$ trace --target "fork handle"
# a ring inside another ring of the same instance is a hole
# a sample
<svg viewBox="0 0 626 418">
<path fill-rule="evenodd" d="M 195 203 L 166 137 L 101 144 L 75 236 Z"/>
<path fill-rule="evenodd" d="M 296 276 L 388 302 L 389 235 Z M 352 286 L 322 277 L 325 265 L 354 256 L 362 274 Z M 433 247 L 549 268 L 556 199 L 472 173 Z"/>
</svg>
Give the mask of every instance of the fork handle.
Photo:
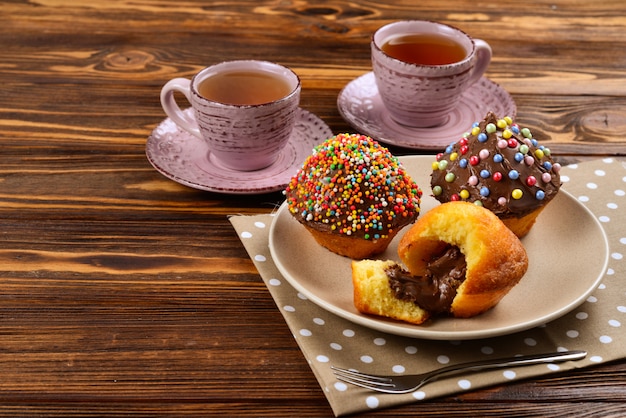
<svg viewBox="0 0 626 418">
<path fill-rule="evenodd" d="M 477 371 L 503 368 L 508 367 L 550 363 L 584 359 L 588 352 L 580 350 L 574 350 L 572 351 L 556 352 L 544 354 L 519 356 L 506 358 L 495 359 L 465 363 L 450 366 L 437 370 L 437 375 L 446 374 L 454 372 L 468 370 Z"/>
</svg>

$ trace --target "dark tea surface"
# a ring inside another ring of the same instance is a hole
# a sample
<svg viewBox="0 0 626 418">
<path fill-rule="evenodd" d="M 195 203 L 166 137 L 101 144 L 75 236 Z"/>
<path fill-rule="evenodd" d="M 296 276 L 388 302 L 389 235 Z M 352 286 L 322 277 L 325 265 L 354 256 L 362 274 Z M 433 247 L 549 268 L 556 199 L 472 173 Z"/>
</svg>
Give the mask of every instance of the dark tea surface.
<svg viewBox="0 0 626 418">
<path fill-rule="evenodd" d="M 264 71 L 230 71 L 213 75 L 202 81 L 197 89 L 200 95 L 208 99 L 225 104 L 240 105 L 255 105 L 272 102 L 288 95 L 292 90 L 289 84 L 278 75 Z"/>
<path fill-rule="evenodd" d="M 461 61 L 468 55 L 462 45 L 447 37 L 436 34 L 408 34 L 395 37 L 384 43 L 381 48 L 383 52 L 392 57 L 405 62 L 422 65 L 445 65 Z"/>
</svg>

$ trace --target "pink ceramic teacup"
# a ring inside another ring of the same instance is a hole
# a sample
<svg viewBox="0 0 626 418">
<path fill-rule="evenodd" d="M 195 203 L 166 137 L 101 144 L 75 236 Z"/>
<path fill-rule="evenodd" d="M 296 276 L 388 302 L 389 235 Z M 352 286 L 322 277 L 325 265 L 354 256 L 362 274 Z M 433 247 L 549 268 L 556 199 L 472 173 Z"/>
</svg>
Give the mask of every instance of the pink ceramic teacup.
<svg viewBox="0 0 626 418">
<path fill-rule="evenodd" d="M 160 98 L 162 106 L 167 115 L 181 128 L 206 142 L 214 159 L 226 168 L 243 171 L 251 171 L 265 168 L 273 164 L 289 140 L 298 113 L 301 85 L 299 78 L 293 71 L 285 67 L 271 62 L 251 60 L 225 62 L 208 67 L 202 70 L 191 79 L 181 78 L 172 79 L 162 87 Z M 192 107 L 195 118 L 190 118 L 181 110 L 174 96 L 175 91 L 184 94 Z"/>
<path fill-rule="evenodd" d="M 413 127 L 433 127 L 443 124 L 460 99 L 464 92 L 483 75 L 490 62 L 492 53 L 489 45 L 483 40 L 473 39 L 459 29 L 440 23 L 428 21 L 399 21 L 381 27 L 372 35 L 371 50 L 373 70 L 380 96 L 392 119 L 400 124 Z"/>
</svg>

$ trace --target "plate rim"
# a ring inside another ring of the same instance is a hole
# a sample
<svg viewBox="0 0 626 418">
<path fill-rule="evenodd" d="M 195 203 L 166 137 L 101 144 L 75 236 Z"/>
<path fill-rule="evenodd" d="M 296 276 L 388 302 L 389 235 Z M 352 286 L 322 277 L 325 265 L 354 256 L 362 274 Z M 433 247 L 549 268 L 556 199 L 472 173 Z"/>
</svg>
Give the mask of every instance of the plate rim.
<svg viewBox="0 0 626 418">
<path fill-rule="evenodd" d="M 311 291 L 292 276 L 278 257 L 274 246 L 277 221 L 280 216 L 292 216 L 286 213 L 287 205 L 284 201 L 275 213 L 273 221 L 270 226 L 268 245 L 273 261 L 280 273 L 290 285 L 319 307 L 353 323 L 378 331 L 390 334 L 413 338 L 432 340 L 471 340 L 496 337 L 520 332 L 546 324 L 563 316 L 582 304 L 598 287 L 607 271 L 610 255 L 608 238 L 606 232 L 593 212 L 562 187 L 560 191 L 586 213 L 600 233 L 603 241 L 604 258 L 598 275 L 583 293 L 568 303 L 545 315 L 518 324 L 492 328 L 486 330 L 450 331 L 432 330 L 416 325 L 411 327 L 404 323 L 395 323 L 391 320 L 347 311 L 329 303 Z M 398 157 L 402 161 L 408 159 L 421 159 L 430 161 L 431 156 L 413 156 Z"/>
</svg>

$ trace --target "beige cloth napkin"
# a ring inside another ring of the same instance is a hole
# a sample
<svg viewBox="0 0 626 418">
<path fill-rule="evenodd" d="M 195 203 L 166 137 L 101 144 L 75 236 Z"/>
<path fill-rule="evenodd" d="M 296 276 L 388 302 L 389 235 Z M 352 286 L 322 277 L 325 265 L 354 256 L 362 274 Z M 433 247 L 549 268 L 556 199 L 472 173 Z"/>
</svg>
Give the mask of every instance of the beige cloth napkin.
<svg viewBox="0 0 626 418">
<path fill-rule="evenodd" d="M 609 158 L 564 167 L 562 171 L 563 187 L 587 206 L 601 222 L 608 236 L 610 257 L 607 271 L 598 289 L 580 306 L 564 316 L 543 326 L 510 335 L 479 340 L 459 341 L 436 341 L 401 337 L 376 331 L 354 324 L 319 307 L 297 292 L 280 274 L 272 260 L 268 246 L 269 229 L 274 215 L 232 216 L 230 220 L 285 319 L 327 398 L 336 416 L 401 405 L 532 377 L 538 377 L 562 371 L 606 362 L 626 357 L 626 283 L 624 279 L 626 271 L 626 159 Z M 565 349 L 585 349 L 589 354 L 585 360 L 558 364 L 530 366 L 445 378 L 424 387 L 415 393 L 403 395 L 389 395 L 372 392 L 338 382 L 331 373 L 330 365 L 348 366 L 364 370 L 417 373 L 455 363 L 516 355 L 555 351 Z M 572 239 L 585 239 L 576 235 L 574 224 Z"/>
</svg>

